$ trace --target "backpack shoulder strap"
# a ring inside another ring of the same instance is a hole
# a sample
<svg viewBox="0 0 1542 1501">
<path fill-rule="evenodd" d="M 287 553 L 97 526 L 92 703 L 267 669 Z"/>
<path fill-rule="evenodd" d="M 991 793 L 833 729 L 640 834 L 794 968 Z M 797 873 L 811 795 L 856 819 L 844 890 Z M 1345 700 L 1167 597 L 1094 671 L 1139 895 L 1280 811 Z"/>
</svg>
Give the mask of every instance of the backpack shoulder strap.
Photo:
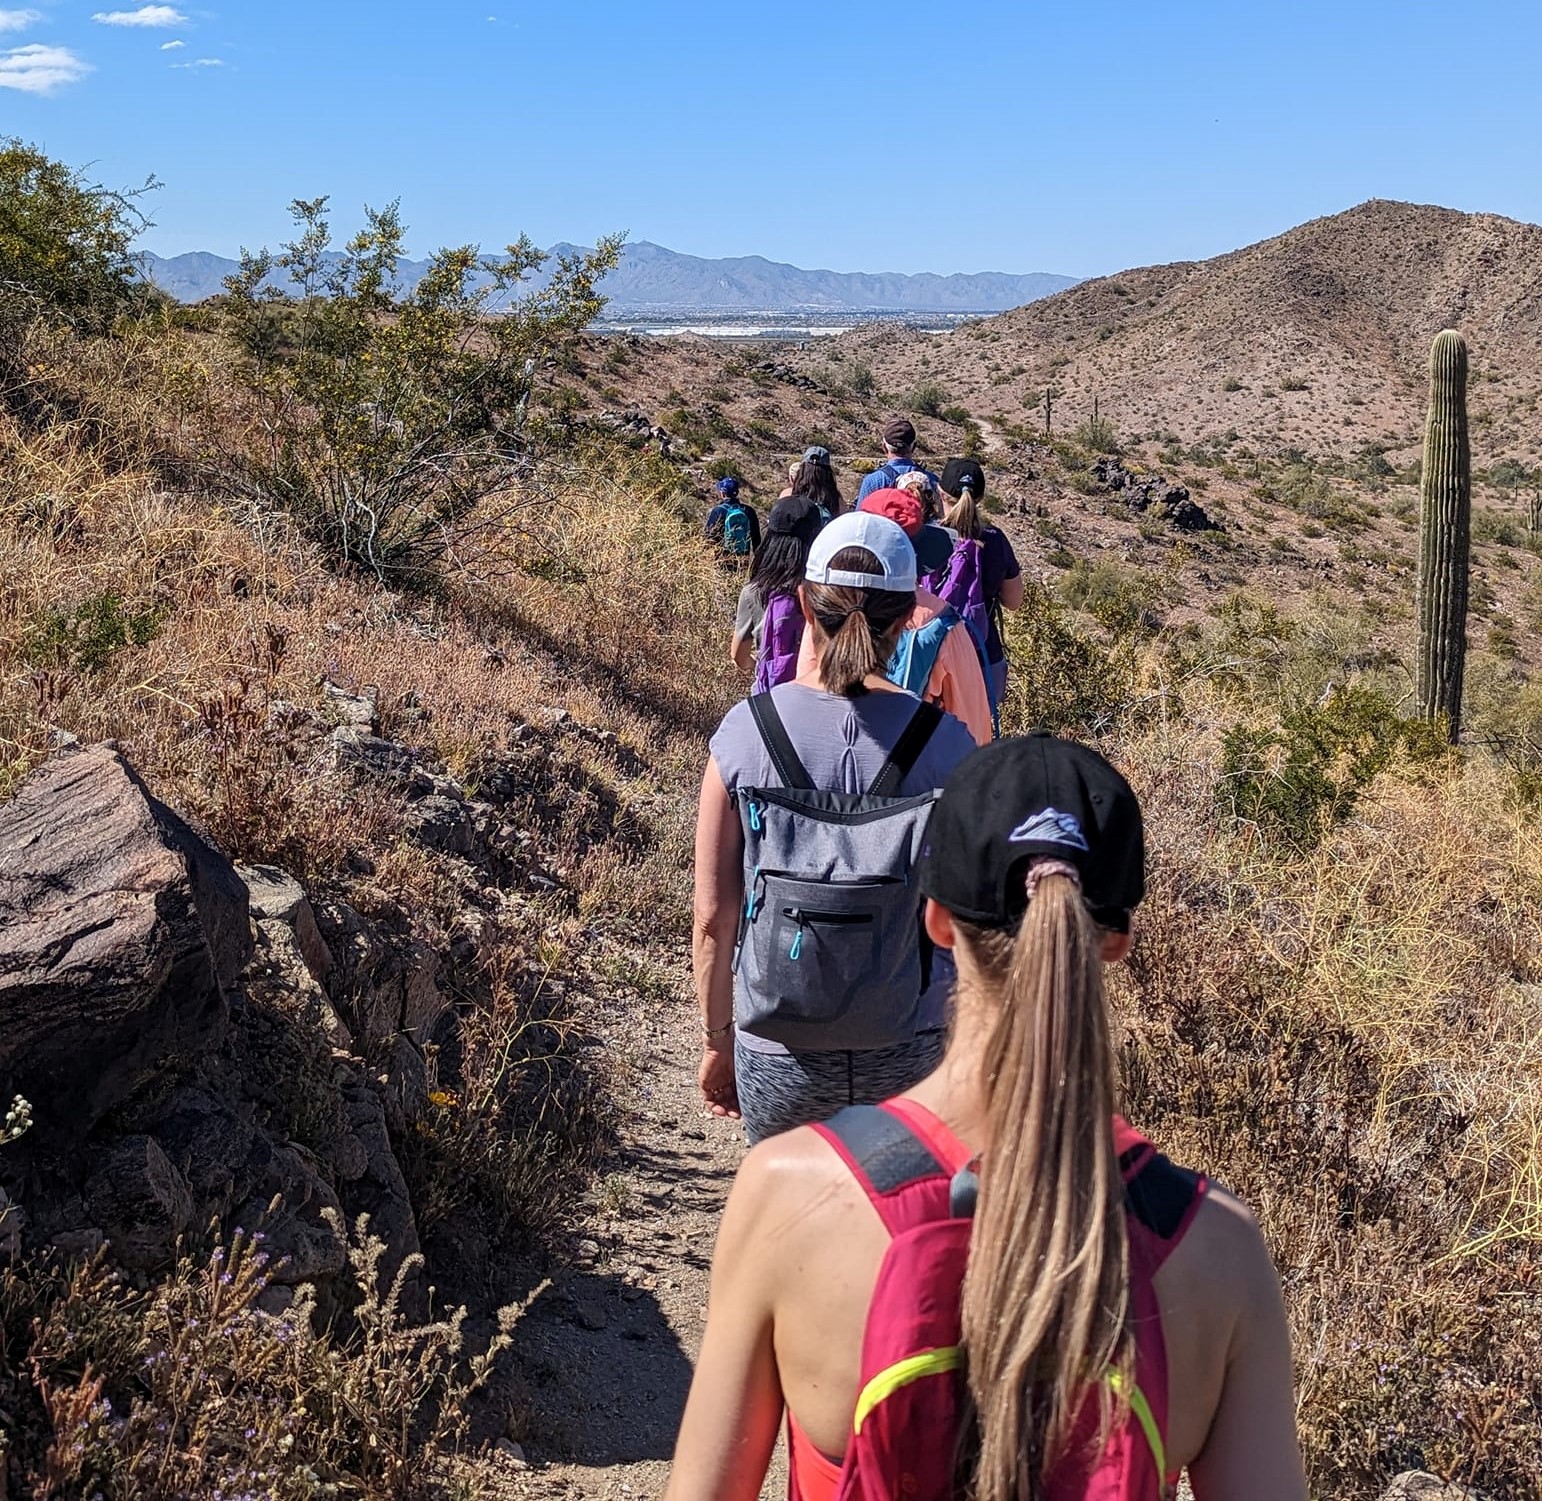
<svg viewBox="0 0 1542 1501">
<path fill-rule="evenodd" d="M 803 791 L 814 791 L 813 783 L 790 738 L 770 692 L 752 695 L 748 701 L 750 711 L 777 773 L 785 787 L 790 790 Z"/>
<path fill-rule="evenodd" d="M 858 1182 L 891 1235 L 897 1235 L 923 1219 L 941 1217 L 948 1211 L 950 1171 L 902 1118 L 878 1106 L 861 1105 L 848 1107 L 813 1129 L 831 1145 Z M 931 1184 L 936 1191 L 935 1213 L 918 1215 L 914 1197 L 906 1191 Z"/>
<path fill-rule="evenodd" d="M 1208 1189 L 1208 1180 L 1202 1175 L 1175 1165 L 1121 1119 L 1116 1118 L 1115 1131 L 1127 1213 L 1148 1235 L 1153 1254 L 1153 1271 L 1179 1243 L 1195 1216 Z"/>
<path fill-rule="evenodd" d="M 942 710 L 923 699 L 869 789 L 869 796 L 897 797 L 900 786 L 913 769 L 942 720 Z"/>
</svg>

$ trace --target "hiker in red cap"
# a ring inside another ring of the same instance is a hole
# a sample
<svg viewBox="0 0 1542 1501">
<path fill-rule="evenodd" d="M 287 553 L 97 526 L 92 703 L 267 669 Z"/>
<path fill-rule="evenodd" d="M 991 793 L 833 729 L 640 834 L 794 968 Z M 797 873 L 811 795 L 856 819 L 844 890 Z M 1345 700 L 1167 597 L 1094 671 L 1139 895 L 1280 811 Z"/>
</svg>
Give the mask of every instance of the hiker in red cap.
<svg viewBox="0 0 1542 1501">
<path fill-rule="evenodd" d="M 1127 782 L 1092 750 L 1042 734 L 997 742 L 970 755 L 952 775 L 929 821 L 919 874 L 928 935 L 958 965 L 952 1029 L 938 1070 L 884 1105 L 859 1105 L 756 1145 L 739 1169 L 718 1237 L 707 1326 L 665 1501 L 754 1501 L 785 1416 L 790 1440 L 789 1496 L 808 1501 L 1163 1501 L 1186 1470 L 1196 1501 L 1306 1501 L 1296 1428 L 1289 1337 L 1277 1274 L 1252 1215 L 1226 1191 L 1168 1160 L 1122 1119 L 1103 970 L 1129 953 L 1132 912 L 1145 892 L 1142 812 Z"/>
<path fill-rule="evenodd" d="M 899 654 L 889 670 L 891 679 L 965 723 L 978 745 L 988 743 L 994 736 L 995 716 L 988 690 L 982 654 L 966 625 L 955 613 L 944 621 L 945 603 L 923 588 L 916 589 L 916 606 L 908 619 Z M 953 548 L 953 537 L 942 528 L 925 522 L 920 501 L 908 491 L 890 488 L 871 492 L 862 503 L 861 512 L 883 516 L 901 525 L 916 551 L 918 572 L 923 575 L 946 567 Z M 800 673 L 811 665 L 811 644 L 806 636 L 799 661 Z"/>
</svg>

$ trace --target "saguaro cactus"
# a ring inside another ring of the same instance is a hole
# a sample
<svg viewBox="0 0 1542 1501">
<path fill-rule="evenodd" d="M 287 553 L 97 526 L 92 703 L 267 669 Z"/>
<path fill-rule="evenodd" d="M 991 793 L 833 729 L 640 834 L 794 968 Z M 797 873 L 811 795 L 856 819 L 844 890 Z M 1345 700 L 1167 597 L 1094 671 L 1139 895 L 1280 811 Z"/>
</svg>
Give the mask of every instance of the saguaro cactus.
<svg viewBox="0 0 1542 1501">
<path fill-rule="evenodd" d="M 1420 713 L 1429 720 L 1445 715 L 1453 744 L 1458 738 L 1462 705 L 1469 575 L 1470 515 L 1470 456 L 1466 408 L 1468 361 L 1466 344 L 1461 334 L 1447 329 L 1436 336 L 1431 350 L 1429 400 L 1422 464 L 1422 496 L 1417 605 L 1419 636 L 1417 694 Z"/>
</svg>

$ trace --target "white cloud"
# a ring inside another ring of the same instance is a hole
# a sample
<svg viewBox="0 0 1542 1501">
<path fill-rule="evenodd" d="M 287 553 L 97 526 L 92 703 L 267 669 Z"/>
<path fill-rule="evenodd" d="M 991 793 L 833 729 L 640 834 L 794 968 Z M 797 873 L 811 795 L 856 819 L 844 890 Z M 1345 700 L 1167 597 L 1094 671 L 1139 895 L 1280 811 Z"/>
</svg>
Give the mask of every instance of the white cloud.
<svg viewBox="0 0 1542 1501">
<path fill-rule="evenodd" d="M 181 40 L 172 40 L 162 44 L 160 50 L 165 51 L 171 51 L 185 48 L 187 44 Z"/>
<path fill-rule="evenodd" d="M 150 4 L 131 11 L 96 12 L 92 17 L 93 21 L 105 25 L 125 27 L 168 27 L 186 24 L 189 18 L 170 5 Z"/>
<path fill-rule="evenodd" d="M 22 30 L 44 19 L 43 14 L 36 10 L 24 9 L 20 10 L 10 9 L 0 9 L 0 33 Z"/>
<path fill-rule="evenodd" d="M 0 52 L 0 87 L 41 95 L 51 94 L 61 87 L 79 82 L 92 68 L 68 48 L 32 44 Z"/>
<path fill-rule="evenodd" d="M 224 67 L 224 60 L 219 58 L 199 58 L 188 62 L 171 64 L 174 69 L 196 69 Z"/>
</svg>

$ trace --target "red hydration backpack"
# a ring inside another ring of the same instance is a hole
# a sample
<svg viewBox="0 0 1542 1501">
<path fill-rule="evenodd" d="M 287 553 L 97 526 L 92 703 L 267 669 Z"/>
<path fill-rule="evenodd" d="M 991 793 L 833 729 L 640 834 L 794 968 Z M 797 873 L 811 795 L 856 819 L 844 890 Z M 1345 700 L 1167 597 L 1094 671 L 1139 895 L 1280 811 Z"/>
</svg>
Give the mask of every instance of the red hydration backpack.
<svg viewBox="0 0 1542 1501">
<path fill-rule="evenodd" d="M 964 1403 L 960 1316 L 961 1289 L 969 1251 L 976 1182 L 967 1151 L 938 1119 L 912 1101 L 900 1099 L 881 1106 L 854 1106 L 814 1128 L 833 1146 L 856 1177 L 892 1237 L 878 1274 L 864 1332 L 860 1392 L 841 1477 L 838 1501 L 955 1501 Z M 1206 1179 L 1176 1167 L 1119 1118 L 1113 1123 L 1125 1191 L 1131 1262 L 1130 1317 L 1136 1344 L 1135 1384 L 1124 1396 L 1127 1415 L 1096 1453 L 1099 1403 L 1091 1393 L 1079 1429 L 1087 1442 L 1075 1442 L 1045 1478 L 1044 1501 L 1157 1501 L 1170 1495 L 1165 1449 L 1168 1409 L 1166 1352 L 1152 1278 L 1190 1225 L 1207 1187 Z M 790 1495 L 800 1501 L 796 1473 Z"/>
</svg>

